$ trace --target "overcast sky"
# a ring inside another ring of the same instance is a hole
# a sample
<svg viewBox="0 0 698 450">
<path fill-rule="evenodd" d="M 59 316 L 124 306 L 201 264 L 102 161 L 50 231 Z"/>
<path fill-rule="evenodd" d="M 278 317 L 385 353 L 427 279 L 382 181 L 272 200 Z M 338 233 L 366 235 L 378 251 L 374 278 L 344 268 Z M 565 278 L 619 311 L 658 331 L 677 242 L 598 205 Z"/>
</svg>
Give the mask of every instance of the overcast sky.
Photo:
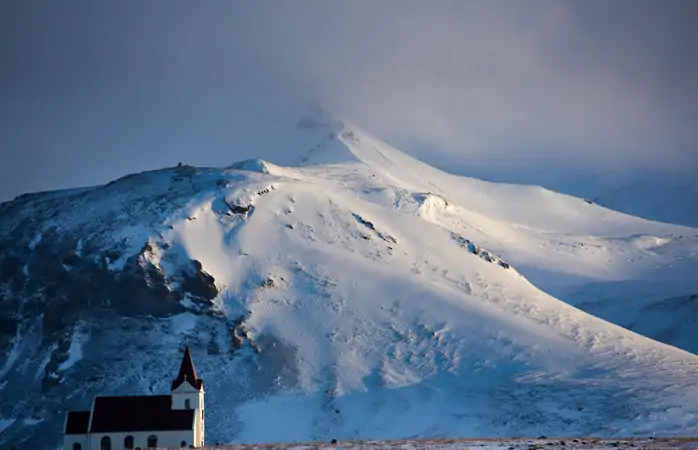
<svg viewBox="0 0 698 450">
<path fill-rule="evenodd" d="M 247 104 L 240 98 L 317 99 L 354 122 L 426 160 L 518 165 L 544 160 L 584 165 L 655 168 L 662 171 L 698 169 L 698 1 L 612 0 L 507 0 L 255 1 L 16 0 L 0 2 L 0 202 L 24 192 L 102 183 L 127 173 L 171 165 L 181 160 L 200 165 L 227 165 L 242 157 L 254 156 L 255 149 L 237 148 L 227 122 Z"/>
</svg>

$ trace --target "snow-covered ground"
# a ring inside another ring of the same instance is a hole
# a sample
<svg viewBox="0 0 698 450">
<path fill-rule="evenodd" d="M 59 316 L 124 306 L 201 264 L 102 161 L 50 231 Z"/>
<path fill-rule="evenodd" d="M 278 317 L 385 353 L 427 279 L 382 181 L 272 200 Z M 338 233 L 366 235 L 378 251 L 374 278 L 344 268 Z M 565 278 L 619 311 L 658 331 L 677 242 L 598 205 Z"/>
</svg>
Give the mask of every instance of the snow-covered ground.
<svg viewBox="0 0 698 450">
<path fill-rule="evenodd" d="M 467 439 L 445 439 L 415 440 L 409 439 L 385 441 L 365 441 L 298 443 L 250 445 L 226 445 L 205 447 L 204 450 L 267 450 L 282 448 L 288 450 L 374 449 L 416 450 L 420 449 L 439 450 L 456 450 L 471 449 L 494 450 L 511 450 L 560 449 L 599 450 L 611 448 L 620 448 L 683 449 L 698 447 L 698 439 L 693 438 L 663 439 L 599 439 L 591 437 L 581 437 L 577 438 L 565 438 L 553 439 L 549 438 L 533 439 L 487 439 L 483 440 Z"/>
<path fill-rule="evenodd" d="M 317 112 L 300 123 L 303 140 L 317 142 L 290 167 L 259 160 L 245 161 L 223 169 L 176 168 L 130 176 L 102 187 L 75 193 L 70 207 L 50 215 L 46 225 L 64 233 L 81 230 L 78 252 L 83 253 L 91 240 L 116 241 L 126 250 L 119 259 L 107 262 L 111 271 L 120 272 L 127 257 L 137 253 L 171 279 L 188 259 L 198 260 L 221 292 L 213 302 L 229 321 L 245 318 L 239 327 L 241 347 L 235 358 L 204 356 L 209 325 L 199 316 L 187 313 L 167 320 L 168 341 L 189 340 L 207 387 L 207 440 L 232 443 L 432 437 L 689 435 L 698 433 L 698 357 L 590 315 L 550 294 L 564 293 L 581 305 L 602 298 L 612 287 L 641 288 L 647 295 L 666 295 L 665 286 L 672 286 L 671 297 L 698 292 L 698 229 L 637 218 L 539 187 L 499 184 L 447 174 L 412 158 L 354 126 Z M 256 376 L 273 380 L 274 389 L 256 390 L 259 378 L 235 379 L 232 367 L 244 360 L 266 369 Z M 89 332 L 80 330 L 72 335 L 65 378 L 83 355 Z M 615 305 L 609 295 L 610 320 L 622 309 L 639 317 L 640 304 Z M 26 208 L 2 225 L 10 230 L 39 209 Z M 159 366 L 137 376 L 158 376 L 171 370 Z M 108 223 L 109 231 L 89 231 L 95 223 Z M 1 361 L 5 374 L 17 360 Z M 153 384 L 143 379 L 144 392 Z"/>
</svg>

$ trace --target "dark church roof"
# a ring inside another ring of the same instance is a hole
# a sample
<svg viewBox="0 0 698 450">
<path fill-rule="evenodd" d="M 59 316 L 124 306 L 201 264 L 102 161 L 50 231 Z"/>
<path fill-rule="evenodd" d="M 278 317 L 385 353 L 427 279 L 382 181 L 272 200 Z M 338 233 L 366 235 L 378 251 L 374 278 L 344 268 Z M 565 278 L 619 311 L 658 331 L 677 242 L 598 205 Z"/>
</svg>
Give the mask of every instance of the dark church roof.
<svg viewBox="0 0 698 450">
<path fill-rule="evenodd" d="M 89 426 L 90 417 L 91 411 L 69 411 L 67 417 L 65 432 L 65 434 L 86 434 Z"/>
<path fill-rule="evenodd" d="M 199 379 L 197 376 L 188 346 L 185 343 L 185 348 L 179 371 L 177 378 L 172 381 L 171 389 L 175 390 L 183 384 L 186 380 L 192 387 L 200 391 L 203 386 L 203 380 Z"/>
<path fill-rule="evenodd" d="M 164 431 L 187 430 L 193 429 L 195 410 L 171 410 L 172 399 L 170 395 L 150 396 L 95 397 L 92 422 L 90 429 L 91 433 L 129 432 L 146 431 Z"/>
</svg>

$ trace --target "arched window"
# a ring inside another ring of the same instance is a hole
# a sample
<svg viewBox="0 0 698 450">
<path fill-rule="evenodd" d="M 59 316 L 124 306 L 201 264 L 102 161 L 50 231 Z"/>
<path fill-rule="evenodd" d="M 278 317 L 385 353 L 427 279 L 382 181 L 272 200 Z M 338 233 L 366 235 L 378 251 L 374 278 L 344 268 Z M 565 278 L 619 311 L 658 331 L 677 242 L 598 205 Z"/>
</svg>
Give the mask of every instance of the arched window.
<svg viewBox="0 0 698 450">
<path fill-rule="evenodd" d="M 150 448 L 156 448 L 157 446 L 158 439 L 156 435 L 150 435 L 147 440 L 147 447 Z"/>
<path fill-rule="evenodd" d="M 82 447 L 80 443 L 74 443 L 72 447 L 73 450 L 82 450 Z"/>
<path fill-rule="evenodd" d="M 188 399 L 185 399 L 185 409 L 190 410 L 191 408 L 191 404 L 190 399 L 186 398 Z"/>
<path fill-rule="evenodd" d="M 134 437 L 129 435 L 130 436 L 126 436 L 124 440 L 124 449 L 127 450 L 133 450 L 134 448 Z"/>
<path fill-rule="evenodd" d="M 100 445 L 100 449 L 103 450 L 111 450 L 111 438 L 108 436 L 104 436 L 101 438 Z"/>
<path fill-rule="evenodd" d="M 187 447 L 186 441 L 181 441 L 180 446 L 180 448 L 186 448 L 186 445 Z"/>
</svg>

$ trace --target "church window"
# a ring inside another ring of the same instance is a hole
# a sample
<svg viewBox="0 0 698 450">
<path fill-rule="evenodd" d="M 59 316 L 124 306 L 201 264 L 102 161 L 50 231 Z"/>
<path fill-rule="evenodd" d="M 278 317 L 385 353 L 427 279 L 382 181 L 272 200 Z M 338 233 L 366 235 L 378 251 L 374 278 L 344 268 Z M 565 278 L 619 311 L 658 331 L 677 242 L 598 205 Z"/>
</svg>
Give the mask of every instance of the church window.
<svg viewBox="0 0 698 450">
<path fill-rule="evenodd" d="M 158 439 L 156 435 L 150 435 L 147 440 L 147 447 L 150 448 L 156 448 L 157 446 Z"/>
<path fill-rule="evenodd" d="M 108 436 L 103 436 L 100 441 L 100 449 L 103 450 L 111 450 L 111 438 Z"/>
<path fill-rule="evenodd" d="M 185 407 L 187 410 L 191 409 L 191 404 L 190 399 L 185 399 Z"/>
<path fill-rule="evenodd" d="M 124 449 L 127 450 L 133 450 L 134 446 L 134 437 L 129 435 L 130 436 L 126 436 L 124 440 Z"/>
<path fill-rule="evenodd" d="M 72 447 L 73 450 L 82 450 L 82 447 L 80 443 L 74 443 Z"/>
</svg>

